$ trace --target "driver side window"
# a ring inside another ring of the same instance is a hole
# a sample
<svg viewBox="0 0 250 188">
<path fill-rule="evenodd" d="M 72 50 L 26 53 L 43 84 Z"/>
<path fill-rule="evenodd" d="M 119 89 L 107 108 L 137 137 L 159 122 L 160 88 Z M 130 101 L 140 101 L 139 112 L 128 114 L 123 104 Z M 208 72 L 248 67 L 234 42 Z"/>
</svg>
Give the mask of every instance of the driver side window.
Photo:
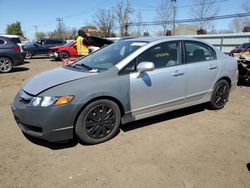
<svg viewBox="0 0 250 188">
<path fill-rule="evenodd" d="M 166 42 L 158 44 L 148 49 L 142 53 L 136 58 L 130 62 L 122 72 L 122 74 L 125 74 L 136 71 L 136 66 L 140 63 L 145 61 L 154 63 L 156 69 L 160 68 L 164 68 L 172 66 L 174 66 L 182 64 L 181 56 L 181 45 L 180 41 L 175 41 L 171 42 Z"/>
</svg>

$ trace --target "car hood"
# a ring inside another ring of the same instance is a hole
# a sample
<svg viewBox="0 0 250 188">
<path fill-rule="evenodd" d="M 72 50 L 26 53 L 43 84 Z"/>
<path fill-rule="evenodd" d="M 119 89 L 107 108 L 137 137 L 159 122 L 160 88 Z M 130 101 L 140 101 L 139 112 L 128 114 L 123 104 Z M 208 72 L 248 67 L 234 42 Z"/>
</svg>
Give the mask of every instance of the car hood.
<svg viewBox="0 0 250 188">
<path fill-rule="evenodd" d="M 76 71 L 65 68 L 58 68 L 38 75 L 29 80 L 24 84 L 23 89 L 24 90 L 28 93 L 34 95 L 36 95 L 42 92 L 43 91 L 58 85 L 75 80 L 87 77 L 96 73 L 92 73 Z"/>
</svg>

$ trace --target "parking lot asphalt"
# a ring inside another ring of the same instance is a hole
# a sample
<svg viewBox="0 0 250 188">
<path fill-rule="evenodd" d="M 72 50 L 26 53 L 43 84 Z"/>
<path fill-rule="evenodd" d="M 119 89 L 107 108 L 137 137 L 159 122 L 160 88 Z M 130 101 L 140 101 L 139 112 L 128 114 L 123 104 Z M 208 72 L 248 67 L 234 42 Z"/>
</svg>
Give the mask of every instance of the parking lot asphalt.
<svg viewBox="0 0 250 188">
<path fill-rule="evenodd" d="M 247 167 L 250 162 L 250 87 L 246 85 L 239 86 L 231 93 L 229 101 L 223 110 L 215 111 L 208 110 L 202 105 L 197 106 L 164 114 L 122 126 L 118 135 L 110 141 L 98 145 L 88 146 L 84 145 L 75 140 L 66 143 L 56 144 L 50 143 L 36 139 L 25 137 L 17 126 L 11 113 L 10 104 L 24 82 L 36 74 L 61 66 L 61 62 L 52 62 L 46 58 L 39 59 L 37 58 L 7 74 L 0 74 L 0 188 L 19 187 L 78 187 L 115 187 L 151 187 L 178 187 L 182 188 L 201 187 L 211 187 L 215 188 L 230 187 L 250 187 L 250 173 Z"/>
</svg>

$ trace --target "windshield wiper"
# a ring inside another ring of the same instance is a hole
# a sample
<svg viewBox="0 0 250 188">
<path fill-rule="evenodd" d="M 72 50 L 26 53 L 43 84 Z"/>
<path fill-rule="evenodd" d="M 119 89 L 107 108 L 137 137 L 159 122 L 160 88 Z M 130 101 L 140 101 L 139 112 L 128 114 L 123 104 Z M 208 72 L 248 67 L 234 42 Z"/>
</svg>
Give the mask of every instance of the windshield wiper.
<svg viewBox="0 0 250 188">
<path fill-rule="evenodd" d="M 74 68 L 77 67 L 82 67 L 86 68 L 91 72 L 98 72 L 98 69 L 95 69 L 85 64 L 81 63 L 82 64 L 77 64 L 69 65 Z"/>
</svg>

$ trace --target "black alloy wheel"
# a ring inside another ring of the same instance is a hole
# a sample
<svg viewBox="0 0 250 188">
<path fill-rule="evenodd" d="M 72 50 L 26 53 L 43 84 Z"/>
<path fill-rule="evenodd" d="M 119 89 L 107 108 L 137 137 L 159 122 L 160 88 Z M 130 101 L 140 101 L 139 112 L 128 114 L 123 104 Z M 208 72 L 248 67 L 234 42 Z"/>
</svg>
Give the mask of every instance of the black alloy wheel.
<svg viewBox="0 0 250 188">
<path fill-rule="evenodd" d="M 86 106 L 80 115 L 77 120 L 76 127 L 75 126 L 76 133 L 81 140 L 82 141 L 87 144 L 95 144 L 103 142 L 113 137 L 117 132 L 119 128 L 121 116 L 119 107 L 116 103 L 110 100 L 104 99 L 100 100 L 98 100 L 93 102 Z"/>
<path fill-rule="evenodd" d="M 225 80 L 224 79 L 219 81 L 215 84 L 214 90 L 212 94 L 211 100 L 210 103 L 210 108 L 215 110 L 220 109 L 224 107 L 228 100 L 230 89 L 229 83 Z"/>
</svg>

